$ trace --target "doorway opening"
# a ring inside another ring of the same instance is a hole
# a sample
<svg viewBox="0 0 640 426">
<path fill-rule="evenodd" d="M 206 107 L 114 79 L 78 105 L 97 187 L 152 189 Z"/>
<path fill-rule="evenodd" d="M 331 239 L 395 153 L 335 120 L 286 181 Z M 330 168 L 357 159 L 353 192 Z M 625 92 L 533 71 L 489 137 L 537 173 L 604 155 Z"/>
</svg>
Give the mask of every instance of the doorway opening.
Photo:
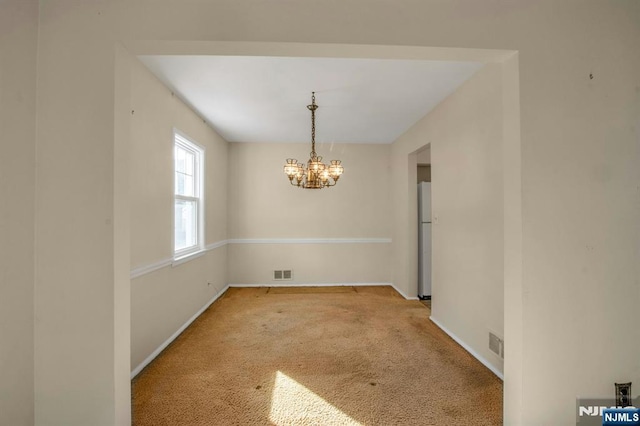
<svg viewBox="0 0 640 426">
<path fill-rule="evenodd" d="M 416 152 L 417 168 L 416 172 L 417 179 L 418 233 L 418 298 L 431 310 L 432 290 L 432 214 L 431 191 L 431 144 L 427 144 Z"/>
<path fill-rule="evenodd" d="M 503 89 L 503 122 L 501 127 L 503 144 L 500 157 L 504 165 L 503 175 L 505 184 L 503 191 L 505 247 L 504 254 L 504 306 L 509 306 L 504 315 L 505 339 L 509 341 L 509 360 L 504 367 L 505 385 L 505 419 L 513 417 L 521 406 L 522 372 L 522 290 L 521 273 L 522 267 L 521 250 L 522 246 L 521 181 L 519 110 L 519 75 L 517 53 L 510 51 L 463 49 L 445 49 L 424 47 L 336 45 L 234 42 L 184 42 L 176 44 L 163 41 L 128 42 L 117 51 L 115 81 L 115 129 L 114 199 L 117 207 L 114 214 L 115 254 L 115 317 L 118 328 L 130 332 L 130 278 L 129 269 L 128 171 L 129 121 L 130 73 L 128 61 L 136 55 L 153 54 L 227 54 L 289 56 L 422 59 L 445 60 L 479 60 L 500 65 L 503 71 L 500 83 Z M 415 294 L 413 287 L 417 280 L 412 278 L 418 269 L 413 263 L 417 261 L 417 210 L 412 203 L 417 203 L 415 177 L 410 175 L 417 172 L 415 158 L 421 147 L 408 145 L 392 148 L 392 174 L 391 179 L 394 216 L 392 225 L 391 280 L 406 295 Z M 130 402 L 130 390 L 125 379 L 129 377 L 131 344 L 128 333 L 122 333 L 115 344 L 117 385 L 115 393 L 123 418 L 130 414 L 125 406 Z M 411 184 L 411 191 L 406 192 L 407 181 Z M 408 152 L 410 171 L 406 169 Z"/>
</svg>

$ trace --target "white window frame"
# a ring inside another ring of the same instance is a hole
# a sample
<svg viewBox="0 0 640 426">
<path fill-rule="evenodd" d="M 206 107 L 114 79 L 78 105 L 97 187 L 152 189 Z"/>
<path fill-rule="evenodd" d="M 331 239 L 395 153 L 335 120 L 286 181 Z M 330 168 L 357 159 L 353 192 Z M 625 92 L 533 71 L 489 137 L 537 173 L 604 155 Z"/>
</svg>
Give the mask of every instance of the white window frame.
<svg viewBox="0 0 640 426">
<path fill-rule="evenodd" d="M 174 255 L 174 266 L 178 264 L 196 257 L 204 253 L 205 249 L 204 239 L 205 233 L 205 217 L 204 213 L 205 205 L 205 189 L 204 185 L 205 163 L 205 149 L 196 143 L 184 133 L 174 128 L 173 131 L 173 161 L 172 165 L 173 173 L 173 185 L 172 190 L 173 194 L 172 217 L 172 251 Z M 177 250 L 175 238 L 176 234 L 175 215 L 175 210 L 176 200 L 182 200 L 195 201 L 197 210 L 196 237 L 197 240 L 195 245 Z M 194 154 L 195 160 L 194 171 L 195 195 L 194 197 L 176 194 L 176 147 L 191 153 Z"/>
</svg>

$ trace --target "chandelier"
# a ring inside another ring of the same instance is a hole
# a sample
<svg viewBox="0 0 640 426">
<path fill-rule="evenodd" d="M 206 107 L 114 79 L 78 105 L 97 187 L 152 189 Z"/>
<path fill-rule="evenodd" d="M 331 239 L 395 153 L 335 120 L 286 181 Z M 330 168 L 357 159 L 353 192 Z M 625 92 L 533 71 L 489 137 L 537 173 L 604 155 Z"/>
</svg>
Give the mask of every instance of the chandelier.
<svg viewBox="0 0 640 426">
<path fill-rule="evenodd" d="M 315 92 L 312 92 L 312 104 L 306 106 L 311 112 L 311 119 L 312 123 L 311 132 L 311 136 L 312 150 L 310 154 L 310 158 L 305 167 L 304 163 L 298 163 L 296 159 L 288 158 L 284 167 L 284 172 L 288 177 L 291 185 L 306 189 L 321 189 L 327 187 L 335 186 L 339 178 L 342 174 L 344 170 L 340 160 L 331 160 L 328 166 L 322 162 L 322 157 L 317 155 L 315 151 L 315 112 L 318 107 L 315 102 Z"/>
</svg>

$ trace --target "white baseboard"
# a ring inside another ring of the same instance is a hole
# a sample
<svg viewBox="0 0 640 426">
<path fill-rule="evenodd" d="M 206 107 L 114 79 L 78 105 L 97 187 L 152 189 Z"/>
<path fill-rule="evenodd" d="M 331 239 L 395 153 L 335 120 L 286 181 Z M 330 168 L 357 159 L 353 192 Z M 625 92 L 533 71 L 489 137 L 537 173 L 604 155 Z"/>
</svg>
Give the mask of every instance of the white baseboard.
<svg viewBox="0 0 640 426">
<path fill-rule="evenodd" d="M 238 283 L 234 283 L 227 285 L 230 287 L 244 288 L 259 287 L 323 287 L 356 286 L 392 286 L 392 283 L 374 283 L 368 282 L 346 283 L 297 283 L 285 282 L 277 281 L 279 282 L 267 283 L 254 283 L 248 284 Z"/>
<path fill-rule="evenodd" d="M 412 297 L 408 296 L 401 290 L 392 283 L 390 285 L 401 295 L 407 300 L 418 300 L 420 299 L 416 296 Z"/>
<path fill-rule="evenodd" d="M 435 324 L 461 346 L 469 353 L 491 371 L 499 378 L 504 381 L 504 375 L 493 365 L 490 362 L 480 355 L 468 345 L 439 322 L 439 321 L 432 316 L 430 316 L 430 320 Z"/>
<path fill-rule="evenodd" d="M 136 376 L 150 363 L 171 343 L 196 319 L 214 302 L 222 295 L 226 292 L 230 285 L 227 285 L 217 293 L 198 311 L 190 318 L 172 335 L 155 350 L 131 372 L 131 380 Z"/>
<path fill-rule="evenodd" d="M 386 282 L 376 282 L 336 283 L 299 283 L 277 282 L 271 283 L 253 283 L 249 284 L 239 283 L 234 283 L 227 285 L 230 287 L 244 288 L 259 287 L 319 287 L 342 286 L 390 286 L 404 298 L 407 300 L 419 300 L 419 297 L 409 297 L 392 283 Z"/>
</svg>

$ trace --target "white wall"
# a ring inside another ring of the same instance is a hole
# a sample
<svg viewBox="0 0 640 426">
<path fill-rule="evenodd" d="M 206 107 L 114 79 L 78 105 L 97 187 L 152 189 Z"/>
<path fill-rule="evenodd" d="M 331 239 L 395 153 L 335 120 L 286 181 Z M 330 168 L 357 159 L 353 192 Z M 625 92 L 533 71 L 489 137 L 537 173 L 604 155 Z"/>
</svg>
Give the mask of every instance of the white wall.
<svg viewBox="0 0 640 426">
<path fill-rule="evenodd" d="M 131 147 L 130 170 L 131 264 L 134 270 L 171 259 L 173 255 L 172 237 L 173 225 L 173 128 L 177 128 L 205 149 L 205 246 L 227 239 L 227 143 L 138 61 L 132 61 L 130 132 Z M 131 365 L 134 369 L 139 365 L 226 285 L 227 248 L 223 246 L 206 252 L 204 256 L 173 267 L 169 265 L 133 279 L 131 283 Z"/>
<path fill-rule="evenodd" d="M 38 12 L 36 3 L 18 0 L 0 2 L 0 139 L 1 143 L 0 166 L 0 263 L 0 424 L 20 426 L 34 424 L 34 409 L 33 365 L 34 359 L 34 290 L 35 136 L 35 92 Z"/>
<path fill-rule="evenodd" d="M 416 153 L 417 157 L 417 161 L 418 165 L 430 165 L 431 163 L 431 150 L 430 146 L 425 147 L 427 148 L 421 150 Z"/>
<path fill-rule="evenodd" d="M 129 372 L 115 364 L 114 319 L 120 311 L 114 298 L 114 234 L 114 178 L 129 170 L 113 158 L 114 114 L 122 105 L 114 77 L 114 46 L 134 40 L 170 40 L 178 43 L 155 43 L 169 51 L 191 53 L 215 40 L 314 43 L 333 43 L 320 49 L 329 54 L 345 44 L 367 44 L 353 51 L 362 55 L 390 56 L 413 49 L 377 49 L 374 45 L 518 50 L 519 67 L 520 125 L 504 126 L 514 137 L 505 140 L 505 152 L 514 157 L 508 164 L 515 178 L 505 181 L 505 194 L 513 195 L 516 218 L 505 222 L 523 237 L 508 250 L 523 256 L 504 265 L 512 280 L 505 282 L 505 305 L 505 330 L 521 339 L 524 356 L 505 361 L 505 424 L 573 424 L 576 395 L 610 395 L 615 381 L 640 381 L 639 348 L 638 329 L 640 228 L 638 123 L 640 75 L 640 57 L 636 54 L 640 39 L 640 3 L 634 0 L 510 2 L 373 2 L 362 0 L 332 3 L 245 1 L 178 2 L 114 1 L 78 2 L 74 0 L 53 0 L 40 3 L 37 92 L 36 285 L 35 382 L 37 423 L 42 424 L 113 424 L 120 410 L 114 399 L 126 399 L 126 389 L 114 387 L 115 377 L 127 377 Z M 404 239 L 392 259 L 394 272 L 404 268 L 410 242 Z M 29 191 L 29 185 L 21 182 L 17 188 Z M 596 344 L 592 336 L 603 336 Z"/>
<path fill-rule="evenodd" d="M 399 164 L 417 149 L 430 142 L 432 167 L 432 227 L 433 231 L 432 318 L 477 354 L 496 371 L 503 372 L 503 360 L 488 349 L 488 330 L 504 336 L 503 220 L 502 115 L 501 64 L 488 64 L 397 140 L 393 144 L 393 154 Z M 393 188 L 394 192 L 406 191 L 406 184 Z M 405 175 L 409 174 L 409 169 L 402 170 L 398 167 L 393 171 Z M 415 206 L 415 200 L 411 200 L 411 205 Z"/>
<path fill-rule="evenodd" d="M 229 246 L 229 283 L 234 284 L 278 284 L 272 281 L 274 269 L 293 269 L 294 279 L 280 284 L 308 283 L 390 283 L 390 227 L 391 207 L 388 202 L 389 146 L 364 144 L 318 144 L 316 150 L 325 160 L 340 159 L 345 168 L 345 173 L 336 186 L 321 190 L 305 190 L 291 186 L 282 168 L 287 157 L 307 162 L 311 144 L 273 144 L 233 143 L 230 150 L 229 215 L 229 237 L 237 242 Z M 259 239 L 271 244 L 249 244 L 247 240 Z M 324 243 L 313 243 L 313 239 L 326 239 Z"/>
<path fill-rule="evenodd" d="M 104 38 L 103 17 L 96 8 L 89 10 L 77 3 L 40 2 L 39 13 L 37 95 L 36 183 L 35 354 L 35 424 L 115 424 L 119 400 L 128 398 L 128 388 L 116 386 L 115 364 L 121 354 L 117 353 L 116 312 L 122 312 L 115 296 L 117 262 L 114 222 L 121 220 L 114 213 L 115 166 L 114 117 L 115 45 Z"/>
</svg>

